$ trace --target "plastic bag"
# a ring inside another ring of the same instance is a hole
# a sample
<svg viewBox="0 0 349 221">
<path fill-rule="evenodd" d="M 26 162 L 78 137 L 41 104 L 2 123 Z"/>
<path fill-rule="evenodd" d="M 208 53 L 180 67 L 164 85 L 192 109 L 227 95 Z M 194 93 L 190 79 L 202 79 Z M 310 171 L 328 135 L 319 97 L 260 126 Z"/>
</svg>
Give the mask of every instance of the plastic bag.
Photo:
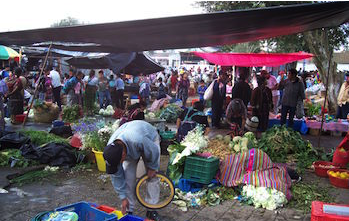
<svg viewBox="0 0 349 221">
<path fill-rule="evenodd" d="M 215 79 L 209 86 L 205 92 L 204 95 L 204 100 L 208 100 L 212 99 L 213 93 L 213 88 L 215 81 Z"/>
</svg>

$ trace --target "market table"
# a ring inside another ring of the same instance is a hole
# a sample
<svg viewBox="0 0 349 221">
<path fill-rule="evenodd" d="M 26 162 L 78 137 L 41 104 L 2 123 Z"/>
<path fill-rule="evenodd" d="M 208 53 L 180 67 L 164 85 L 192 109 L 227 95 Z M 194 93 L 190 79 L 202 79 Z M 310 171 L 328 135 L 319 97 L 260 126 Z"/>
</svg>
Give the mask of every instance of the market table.
<svg viewBox="0 0 349 221">
<path fill-rule="evenodd" d="M 341 120 L 340 122 L 336 122 L 332 121 L 328 122 L 324 122 L 323 126 L 323 130 L 326 131 L 330 131 L 347 132 L 349 129 L 349 124 L 347 120 Z M 320 129 L 321 127 L 321 122 L 313 120 L 307 120 L 306 123 L 307 127 L 313 129 Z"/>
<path fill-rule="evenodd" d="M 308 128 L 306 122 L 303 120 L 294 119 L 294 123 L 293 128 L 295 131 L 299 131 L 302 134 L 306 134 L 308 132 Z M 273 119 L 269 119 L 268 129 L 274 126 L 275 125 L 279 125 L 281 124 L 281 120 L 276 118 L 271 118 Z M 288 125 L 288 121 L 287 119 L 287 123 Z"/>
</svg>

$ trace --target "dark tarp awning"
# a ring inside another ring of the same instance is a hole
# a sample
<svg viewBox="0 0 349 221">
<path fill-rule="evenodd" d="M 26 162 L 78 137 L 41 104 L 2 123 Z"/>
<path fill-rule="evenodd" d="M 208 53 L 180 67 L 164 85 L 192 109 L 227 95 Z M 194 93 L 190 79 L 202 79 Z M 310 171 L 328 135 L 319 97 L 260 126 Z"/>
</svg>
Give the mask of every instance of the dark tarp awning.
<svg viewBox="0 0 349 221">
<path fill-rule="evenodd" d="M 319 28 L 337 26 L 346 22 L 349 20 L 349 2 L 333 2 L 329 3 L 321 3 L 274 7 L 257 9 L 183 16 L 141 20 L 69 27 L 51 28 L 0 33 L 0 44 L 7 45 L 30 45 L 34 43 L 50 42 L 73 43 L 89 43 L 89 45 L 78 46 L 71 45 L 55 45 L 54 48 L 62 49 L 70 51 L 107 52 L 114 52 L 118 53 L 162 49 L 188 48 L 221 45 L 252 41 L 302 32 Z"/>
<path fill-rule="evenodd" d="M 76 57 L 66 60 L 69 64 L 77 68 L 86 69 L 111 69 L 114 73 L 118 73 L 122 72 L 133 75 L 145 74 L 149 74 L 157 72 L 164 70 L 164 68 L 155 63 L 153 60 L 143 53 L 137 53 L 133 52 L 131 53 L 125 53 L 111 54 L 101 57 Z"/>
</svg>

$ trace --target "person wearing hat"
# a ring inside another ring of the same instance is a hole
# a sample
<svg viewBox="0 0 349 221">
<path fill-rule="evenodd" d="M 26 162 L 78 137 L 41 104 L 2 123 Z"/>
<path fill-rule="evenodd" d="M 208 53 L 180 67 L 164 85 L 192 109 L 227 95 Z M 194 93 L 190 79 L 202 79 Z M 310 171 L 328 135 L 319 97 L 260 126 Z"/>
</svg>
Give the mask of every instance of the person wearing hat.
<svg viewBox="0 0 349 221">
<path fill-rule="evenodd" d="M 115 131 L 109 140 L 108 145 L 104 148 L 103 156 L 106 162 L 106 172 L 110 174 L 112 183 L 122 202 L 122 213 L 124 214 L 133 212 L 135 205 L 135 190 L 137 166 L 141 156 L 147 170 L 147 174 L 150 179 L 147 183 L 147 191 L 150 199 L 144 199 L 151 204 L 156 204 L 159 200 L 159 179 L 154 178 L 159 168 L 160 162 L 160 140 L 156 128 L 144 121 L 140 120 L 135 120 L 124 124 Z M 147 211 L 147 218 L 154 220 L 159 220 L 158 215 L 156 211 Z"/>
<path fill-rule="evenodd" d="M 346 80 L 342 85 L 339 92 L 337 99 L 338 108 L 337 113 L 337 118 L 343 119 L 347 119 L 347 116 L 349 112 L 349 72 L 347 72 L 346 75 Z"/>
</svg>

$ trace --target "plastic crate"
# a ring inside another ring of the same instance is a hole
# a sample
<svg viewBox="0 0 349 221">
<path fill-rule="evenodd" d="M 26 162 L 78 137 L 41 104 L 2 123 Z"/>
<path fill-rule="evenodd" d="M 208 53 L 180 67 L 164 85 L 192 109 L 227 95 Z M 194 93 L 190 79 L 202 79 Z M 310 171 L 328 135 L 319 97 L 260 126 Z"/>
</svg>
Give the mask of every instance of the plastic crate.
<svg viewBox="0 0 349 221">
<path fill-rule="evenodd" d="M 127 215 L 118 220 L 121 221 L 144 221 L 144 219 L 136 216 L 131 215 Z"/>
<path fill-rule="evenodd" d="M 345 216 L 341 215 L 324 213 L 324 205 L 333 205 L 341 207 L 349 207 L 349 205 L 330 204 L 321 202 L 319 201 L 313 201 L 312 204 L 311 217 L 311 221 L 349 221 L 349 216 Z"/>
<path fill-rule="evenodd" d="M 174 138 L 176 133 L 177 132 L 171 131 L 163 131 L 165 132 L 160 132 L 160 135 L 163 140 L 169 140 Z"/>
<path fill-rule="evenodd" d="M 79 202 L 77 203 L 55 209 L 55 211 L 71 211 L 77 213 L 79 217 L 79 221 L 117 221 L 117 216 L 114 214 L 108 214 L 102 211 L 95 208 L 90 204 L 86 202 Z"/>
<path fill-rule="evenodd" d="M 216 174 L 219 167 L 219 159 L 214 157 L 206 158 L 195 156 L 189 156 L 186 158 L 183 177 L 185 179 L 204 184 L 209 184 L 212 180 Z"/>
</svg>

